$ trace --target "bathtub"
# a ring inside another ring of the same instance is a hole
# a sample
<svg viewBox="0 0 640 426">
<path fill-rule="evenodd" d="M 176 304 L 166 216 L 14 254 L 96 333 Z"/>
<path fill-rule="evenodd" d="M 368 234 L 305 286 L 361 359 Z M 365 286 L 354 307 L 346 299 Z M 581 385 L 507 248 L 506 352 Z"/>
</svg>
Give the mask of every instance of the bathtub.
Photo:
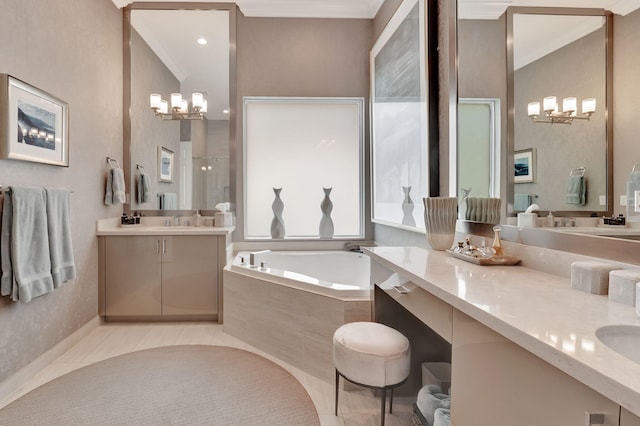
<svg viewBox="0 0 640 426">
<path fill-rule="evenodd" d="M 250 252 L 239 252 L 230 266 L 231 271 L 255 278 L 314 293 L 345 300 L 370 300 L 370 258 L 362 253 L 342 251 L 265 251 L 254 256 L 254 266 L 250 266 Z"/>
<path fill-rule="evenodd" d="M 371 320 L 371 291 L 369 287 L 369 257 L 360 253 L 341 251 L 275 251 L 260 253 L 254 260 L 257 266 L 251 267 L 249 263 L 249 252 L 241 252 L 223 269 L 223 330 L 228 334 L 330 383 L 336 378 L 332 357 L 332 336 L 336 329 L 348 322 Z M 264 261 L 264 268 L 259 266 Z"/>
</svg>

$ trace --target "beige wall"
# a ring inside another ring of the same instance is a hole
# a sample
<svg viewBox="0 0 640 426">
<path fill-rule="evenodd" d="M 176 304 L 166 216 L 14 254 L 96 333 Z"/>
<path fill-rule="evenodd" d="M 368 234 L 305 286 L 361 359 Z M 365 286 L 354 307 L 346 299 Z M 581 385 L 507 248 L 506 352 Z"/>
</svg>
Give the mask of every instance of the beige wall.
<svg viewBox="0 0 640 426">
<path fill-rule="evenodd" d="M 236 198 L 237 228 L 233 239 L 243 239 L 243 214 L 241 201 L 243 197 L 242 164 L 243 124 L 242 118 L 243 96 L 324 97 L 363 97 L 368 106 L 369 75 L 368 54 L 371 44 L 372 21 L 364 19 L 302 19 L 280 18 L 247 18 L 238 13 L 237 28 L 237 101 L 238 115 L 235 146 L 231 153 L 232 164 L 236 164 Z M 370 217 L 369 186 L 365 190 L 365 217 Z M 368 141 L 368 111 L 365 111 L 365 141 Z M 368 176 L 368 148 L 365 148 L 366 166 L 365 176 Z M 368 228 L 366 234 L 372 236 Z"/>
<path fill-rule="evenodd" d="M 110 156 L 122 162 L 122 15 L 110 0 L 0 0 L 0 72 L 7 73 L 56 96 L 69 103 L 69 168 L 9 160 L 0 160 L 0 184 L 63 187 L 75 191 L 71 197 L 74 253 L 77 272 L 77 279 L 44 296 L 37 298 L 26 304 L 11 302 L 7 297 L 0 300 L 0 381 L 10 376 L 97 315 L 97 273 L 98 257 L 95 230 L 96 219 L 119 216 L 123 209 L 119 206 L 103 206 L 106 166 L 105 157 Z"/>
</svg>

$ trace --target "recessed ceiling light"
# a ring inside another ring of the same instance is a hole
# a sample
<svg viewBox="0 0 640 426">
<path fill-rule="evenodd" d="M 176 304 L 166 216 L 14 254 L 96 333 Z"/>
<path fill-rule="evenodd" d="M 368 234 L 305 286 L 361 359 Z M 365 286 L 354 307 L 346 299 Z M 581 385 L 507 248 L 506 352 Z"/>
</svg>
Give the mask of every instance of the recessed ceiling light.
<svg viewBox="0 0 640 426">
<path fill-rule="evenodd" d="M 201 37 L 197 39 L 197 43 L 201 45 L 205 45 L 207 44 L 207 40 L 205 38 Z"/>
</svg>

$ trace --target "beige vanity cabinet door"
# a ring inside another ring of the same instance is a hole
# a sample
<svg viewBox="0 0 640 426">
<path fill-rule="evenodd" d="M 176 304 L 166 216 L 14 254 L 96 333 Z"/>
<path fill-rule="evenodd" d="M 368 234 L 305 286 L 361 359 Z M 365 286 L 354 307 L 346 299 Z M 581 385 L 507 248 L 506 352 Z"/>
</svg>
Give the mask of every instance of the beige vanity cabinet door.
<svg viewBox="0 0 640 426">
<path fill-rule="evenodd" d="M 218 305 L 217 296 L 218 266 L 217 243 L 217 236 L 168 236 L 163 238 L 164 250 L 162 258 L 162 315 L 183 315 L 216 314 Z"/>
<path fill-rule="evenodd" d="M 586 426 L 585 413 L 604 414 L 604 425 L 615 426 L 619 425 L 619 406 L 602 395 L 461 312 L 454 310 L 452 357 L 452 424 L 459 426 L 489 425 L 494 426 Z"/>
<path fill-rule="evenodd" d="M 161 236 L 106 236 L 105 247 L 105 316 L 127 316 L 160 315 L 162 306 L 161 275 Z"/>
<path fill-rule="evenodd" d="M 640 418 L 629 411 L 623 408 L 621 409 L 620 426 L 640 426 Z"/>
</svg>

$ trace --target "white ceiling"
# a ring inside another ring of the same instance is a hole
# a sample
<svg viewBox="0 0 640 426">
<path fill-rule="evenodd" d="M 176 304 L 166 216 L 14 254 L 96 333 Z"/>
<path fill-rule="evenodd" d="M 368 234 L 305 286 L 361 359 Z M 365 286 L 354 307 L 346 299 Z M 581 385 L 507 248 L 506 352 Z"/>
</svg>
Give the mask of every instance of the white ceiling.
<svg viewBox="0 0 640 426">
<path fill-rule="evenodd" d="M 640 6 L 638 0 L 458 0 L 458 17 L 461 19 L 497 19 L 504 13 L 507 7 L 512 6 L 562 7 L 591 8 L 597 8 L 609 10 L 616 14 L 625 15 L 639 8 Z"/>
</svg>

